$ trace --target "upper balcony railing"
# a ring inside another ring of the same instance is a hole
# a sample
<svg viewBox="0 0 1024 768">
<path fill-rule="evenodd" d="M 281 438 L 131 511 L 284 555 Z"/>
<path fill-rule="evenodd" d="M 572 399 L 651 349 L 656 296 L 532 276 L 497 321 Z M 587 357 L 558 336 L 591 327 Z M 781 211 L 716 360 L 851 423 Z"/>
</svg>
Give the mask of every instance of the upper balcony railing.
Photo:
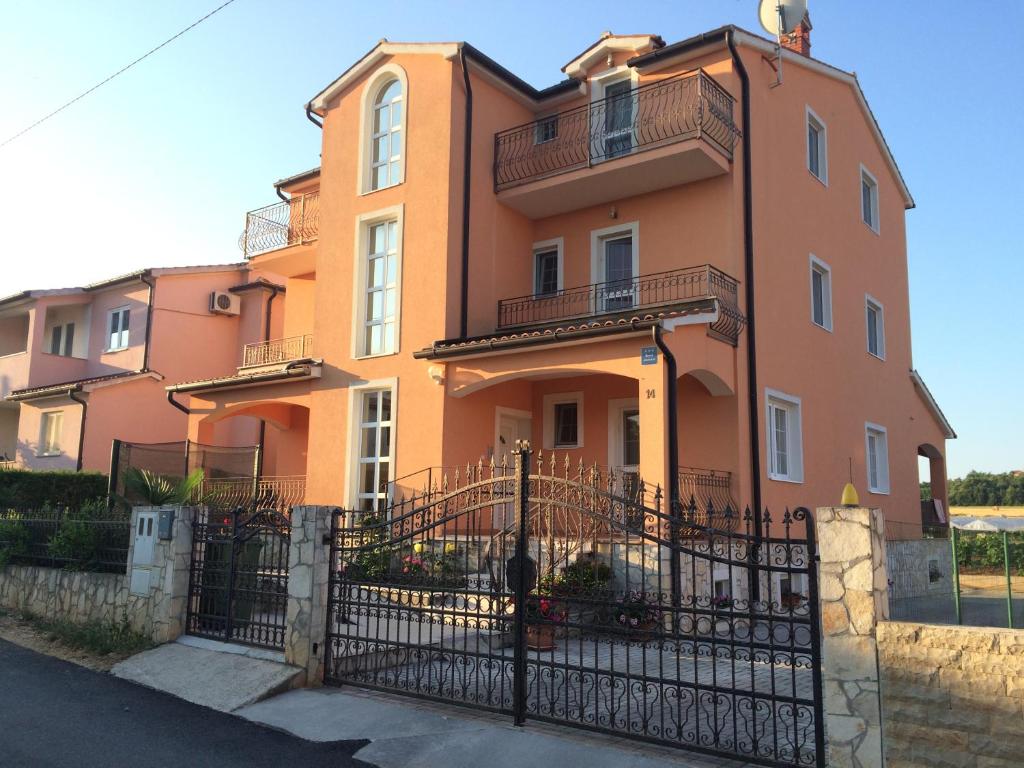
<svg viewBox="0 0 1024 768">
<path fill-rule="evenodd" d="M 246 344 L 243 349 L 243 358 L 242 367 L 270 365 L 305 359 L 311 356 L 313 336 L 305 335 L 254 343 Z"/>
<path fill-rule="evenodd" d="M 319 230 L 319 191 L 294 196 L 289 201 L 273 204 L 247 213 L 245 229 L 239 240 L 239 246 L 242 250 L 246 259 L 271 251 L 289 246 L 307 242 L 317 238 Z"/>
<path fill-rule="evenodd" d="M 738 306 L 736 280 L 710 265 L 703 265 L 565 289 L 548 294 L 530 295 L 500 300 L 498 304 L 498 328 L 503 329 L 525 326 L 540 326 L 603 315 L 632 313 L 704 299 L 719 299 L 719 318 L 708 327 L 712 334 L 735 345 L 744 321 Z"/>
<path fill-rule="evenodd" d="M 733 121 L 733 97 L 701 69 L 654 82 L 522 125 L 495 134 L 494 182 L 497 191 L 616 158 L 692 138 L 701 138 L 709 142 L 730 159 L 738 132 Z"/>
</svg>

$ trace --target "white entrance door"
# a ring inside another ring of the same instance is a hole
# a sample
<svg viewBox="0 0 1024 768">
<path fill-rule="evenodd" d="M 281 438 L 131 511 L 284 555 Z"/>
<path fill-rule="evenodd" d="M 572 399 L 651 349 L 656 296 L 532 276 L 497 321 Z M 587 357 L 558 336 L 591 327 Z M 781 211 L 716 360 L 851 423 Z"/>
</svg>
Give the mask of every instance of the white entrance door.
<svg viewBox="0 0 1024 768">
<path fill-rule="evenodd" d="M 620 494 L 630 497 L 637 493 L 639 488 L 640 440 L 640 423 L 638 402 L 635 398 L 609 401 L 609 432 L 610 438 L 609 453 L 610 465 L 615 475 Z"/>
<path fill-rule="evenodd" d="M 530 440 L 532 431 L 532 414 L 528 412 L 505 408 L 498 408 L 496 416 L 496 432 L 494 454 L 494 461 L 496 466 L 501 466 L 503 460 L 507 462 L 508 470 L 511 474 L 514 463 L 513 453 L 518 440 Z M 514 505 L 510 503 L 503 505 L 501 512 L 501 519 L 495 519 L 495 526 L 499 531 L 515 524 L 515 516 Z"/>
</svg>

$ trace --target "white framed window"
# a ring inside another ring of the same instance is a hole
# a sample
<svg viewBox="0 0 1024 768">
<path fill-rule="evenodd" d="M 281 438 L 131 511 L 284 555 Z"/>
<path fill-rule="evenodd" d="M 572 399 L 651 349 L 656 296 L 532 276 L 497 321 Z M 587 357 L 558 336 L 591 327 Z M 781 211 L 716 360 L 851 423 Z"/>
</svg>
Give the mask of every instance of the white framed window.
<svg viewBox="0 0 1024 768">
<path fill-rule="evenodd" d="M 367 82 L 362 95 L 361 116 L 361 132 L 359 145 L 360 167 L 357 192 L 363 195 L 400 184 L 404 181 L 407 131 L 408 82 L 404 69 L 393 63 L 381 65 Z"/>
<path fill-rule="evenodd" d="M 554 294 L 563 289 L 563 259 L 564 241 L 562 237 L 533 243 L 533 288 L 535 296 L 546 296 Z"/>
<path fill-rule="evenodd" d="M 627 311 L 637 304 L 637 279 L 640 273 L 639 256 L 639 223 L 634 221 L 591 232 L 591 253 L 592 283 L 599 284 L 595 292 L 595 312 L 612 312 Z"/>
<path fill-rule="evenodd" d="M 395 354 L 399 351 L 401 300 L 401 260 L 402 254 L 403 206 L 396 206 L 357 217 L 354 275 L 353 357 L 358 358 Z"/>
<path fill-rule="evenodd" d="M 107 326 L 108 336 L 108 342 L 107 351 L 120 351 L 128 348 L 129 344 L 129 330 L 130 310 L 127 306 L 111 310 L 108 314 Z"/>
<path fill-rule="evenodd" d="M 810 298 L 812 323 L 828 331 L 833 330 L 831 271 L 830 267 L 811 253 L 810 258 Z"/>
<path fill-rule="evenodd" d="M 49 411 L 42 414 L 41 421 L 38 456 L 55 456 L 60 455 L 62 451 L 63 411 Z"/>
<path fill-rule="evenodd" d="M 880 359 L 885 360 L 884 308 L 882 304 L 869 295 L 865 296 L 865 310 L 867 345 L 867 351 L 872 355 Z"/>
<path fill-rule="evenodd" d="M 865 429 L 866 467 L 868 488 L 871 493 L 880 494 L 888 494 L 890 490 L 888 459 L 887 430 L 882 426 L 866 422 Z"/>
<path fill-rule="evenodd" d="M 624 479 L 639 480 L 639 473 L 641 448 L 639 402 L 638 398 L 622 398 L 608 400 L 609 468 L 622 472 Z"/>
<path fill-rule="evenodd" d="M 879 230 L 879 208 L 878 185 L 876 178 L 862 165 L 860 169 L 860 194 L 862 218 L 863 222 L 877 234 Z"/>
<path fill-rule="evenodd" d="M 596 75 L 592 78 L 591 99 L 592 120 L 591 133 L 591 158 L 595 161 L 608 160 L 631 153 L 635 145 L 634 132 L 637 109 L 637 72 L 624 64 Z"/>
<path fill-rule="evenodd" d="M 69 322 L 52 326 L 50 336 L 48 350 L 50 354 L 68 357 L 73 355 L 75 331 L 75 322 Z"/>
<path fill-rule="evenodd" d="M 803 481 L 801 399 L 775 390 L 766 390 L 766 419 L 768 471 L 769 479 L 799 483 Z"/>
<path fill-rule="evenodd" d="M 354 449 L 350 455 L 354 455 L 353 476 L 350 481 L 351 496 L 356 509 L 364 512 L 383 511 L 389 499 L 390 483 L 393 478 L 394 449 L 397 406 L 394 386 L 375 386 L 371 384 L 351 389 L 351 411 Z"/>
<path fill-rule="evenodd" d="M 545 395 L 543 399 L 544 411 L 544 443 L 546 450 L 583 448 L 583 392 L 578 392 Z"/>
<path fill-rule="evenodd" d="M 535 125 L 535 133 L 534 140 L 535 144 L 543 144 L 554 140 L 558 138 L 559 123 L 557 114 L 552 116 L 543 117 L 538 120 Z"/>
<path fill-rule="evenodd" d="M 811 174 L 827 186 L 828 182 L 827 139 L 827 132 L 825 124 L 809 106 L 806 109 L 807 143 L 807 167 Z"/>
</svg>

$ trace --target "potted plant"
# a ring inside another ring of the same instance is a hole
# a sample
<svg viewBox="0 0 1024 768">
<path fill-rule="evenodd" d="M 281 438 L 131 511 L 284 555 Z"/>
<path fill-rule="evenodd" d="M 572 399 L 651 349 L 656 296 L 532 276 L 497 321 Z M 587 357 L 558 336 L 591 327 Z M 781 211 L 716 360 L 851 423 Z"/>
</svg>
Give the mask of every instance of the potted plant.
<svg viewBox="0 0 1024 768">
<path fill-rule="evenodd" d="M 631 637 L 638 635 L 642 636 L 656 630 L 661 619 L 661 611 L 657 603 L 651 601 L 644 592 L 632 589 L 618 605 L 613 616 L 615 624 L 621 627 L 629 633 Z"/>
<path fill-rule="evenodd" d="M 526 605 L 526 625 L 527 647 L 533 650 L 548 651 L 552 650 L 556 647 L 555 640 L 556 629 L 566 621 L 568 612 L 566 607 L 562 602 L 547 595 L 541 595 L 534 593 L 529 596 Z"/>
</svg>

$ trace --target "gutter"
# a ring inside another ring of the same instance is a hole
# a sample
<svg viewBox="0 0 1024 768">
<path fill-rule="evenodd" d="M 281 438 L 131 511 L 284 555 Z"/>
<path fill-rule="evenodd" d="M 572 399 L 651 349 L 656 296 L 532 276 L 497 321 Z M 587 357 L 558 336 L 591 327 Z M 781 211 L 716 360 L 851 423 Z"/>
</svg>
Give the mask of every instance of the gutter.
<svg viewBox="0 0 1024 768">
<path fill-rule="evenodd" d="M 87 401 L 77 396 L 77 394 L 80 390 L 80 386 L 78 387 L 69 388 L 67 395 L 71 400 L 81 405 L 82 410 L 80 424 L 80 431 L 76 464 L 76 471 L 80 472 L 83 467 L 83 454 L 85 433 L 87 414 Z"/>
<path fill-rule="evenodd" d="M 152 325 L 154 310 L 156 285 L 151 273 L 147 272 L 140 276 L 140 280 L 149 287 L 146 321 L 146 329 L 144 345 L 144 354 L 142 370 L 149 371 L 150 351 L 150 346 L 152 334 Z"/>
<path fill-rule="evenodd" d="M 730 28 L 726 34 L 726 42 L 741 82 L 742 113 L 743 185 L 744 262 L 746 275 L 744 283 L 747 327 L 748 423 L 749 430 L 753 516 L 757 536 L 763 535 L 760 444 L 759 433 L 760 414 L 758 396 L 756 342 L 756 334 L 753 215 L 750 90 L 748 74 L 735 46 L 735 31 Z"/>
<path fill-rule="evenodd" d="M 463 197 L 462 214 L 462 252 L 461 275 L 460 336 L 465 337 L 468 332 L 469 269 L 470 211 L 473 110 L 473 94 L 465 54 L 465 43 L 459 46 L 459 58 L 462 70 L 466 96 L 464 136 Z"/>
<path fill-rule="evenodd" d="M 322 360 L 310 358 L 290 362 L 282 369 L 262 372 L 240 376 L 232 376 L 184 384 L 172 385 L 166 388 L 169 396 L 175 393 L 196 392 L 238 387 L 275 381 L 310 376 L 313 367 L 322 365 Z M 186 410 L 178 402 L 170 401 L 181 410 Z"/>
</svg>

